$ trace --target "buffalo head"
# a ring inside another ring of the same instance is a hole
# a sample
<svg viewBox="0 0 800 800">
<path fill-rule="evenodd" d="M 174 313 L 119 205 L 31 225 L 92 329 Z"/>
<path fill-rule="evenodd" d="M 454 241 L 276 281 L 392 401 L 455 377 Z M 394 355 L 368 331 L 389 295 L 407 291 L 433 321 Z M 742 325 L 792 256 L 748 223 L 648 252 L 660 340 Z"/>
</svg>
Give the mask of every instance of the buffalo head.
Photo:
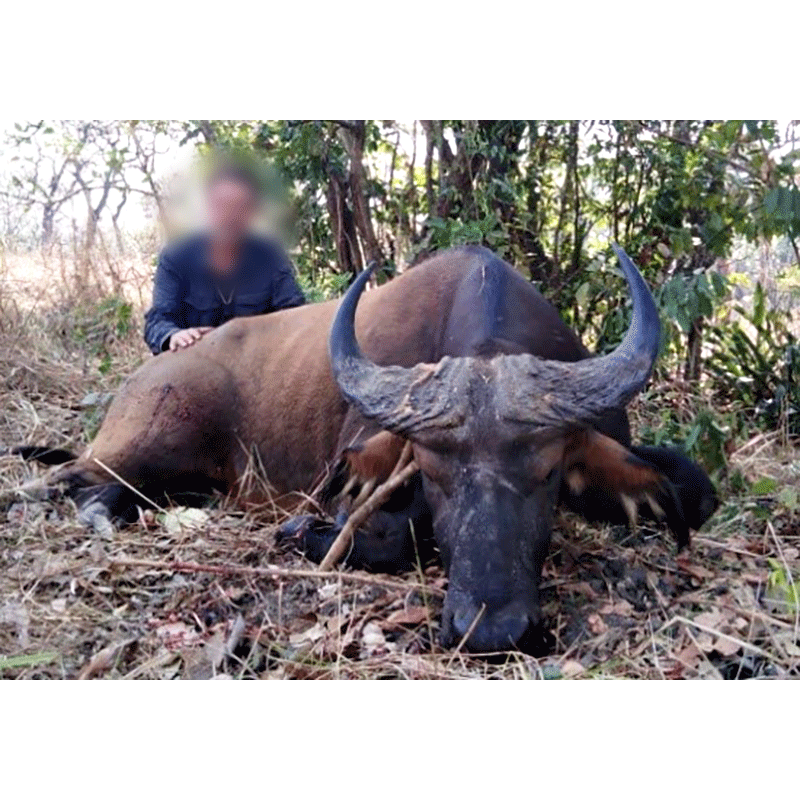
<svg viewBox="0 0 800 800">
<path fill-rule="evenodd" d="M 641 390 L 651 372 L 659 347 L 659 319 L 651 294 L 635 266 L 621 249 L 615 248 L 632 295 L 633 314 L 629 330 L 617 350 L 607 355 L 573 363 L 546 360 L 530 355 L 499 355 L 492 357 L 446 357 L 434 364 L 421 363 L 411 368 L 376 365 L 363 355 L 356 339 L 354 324 L 357 302 L 371 274 L 362 272 L 343 299 L 329 337 L 332 371 L 342 393 L 365 417 L 377 421 L 384 429 L 411 440 L 422 474 L 426 498 L 431 508 L 434 532 L 450 580 L 442 620 L 441 641 L 447 645 L 466 637 L 466 646 L 475 651 L 503 650 L 512 645 L 531 650 L 542 631 L 538 589 L 542 566 L 548 550 L 552 517 L 569 442 L 611 409 L 622 408 Z"/>
</svg>

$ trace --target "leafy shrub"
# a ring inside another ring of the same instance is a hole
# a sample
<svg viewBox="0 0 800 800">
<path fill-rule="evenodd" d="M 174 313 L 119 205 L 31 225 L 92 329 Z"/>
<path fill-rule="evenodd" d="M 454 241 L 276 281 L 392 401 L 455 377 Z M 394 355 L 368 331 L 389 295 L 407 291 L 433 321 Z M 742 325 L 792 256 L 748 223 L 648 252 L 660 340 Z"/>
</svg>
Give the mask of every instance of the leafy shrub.
<svg viewBox="0 0 800 800">
<path fill-rule="evenodd" d="M 726 445 L 731 439 L 735 421 L 732 414 L 724 414 L 708 408 L 700 408 L 694 413 L 689 412 L 683 420 L 672 405 L 666 405 L 659 413 L 657 421 L 652 420 L 640 430 L 638 438 L 645 444 L 678 448 L 689 457 L 701 463 L 711 475 L 725 472 L 727 466 Z"/>
<path fill-rule="evenodd" d="M 767 309 L 764 289 L 758 284 L 754 292 L 752 312 L 737 304 L 735 310 L 739 318 L 731 323 L 714 326 L 708 330 L 708 339 L 713 349 L 706 362 L 706 368 L 711 376 L 715 395 L 724 401 L 732 400 L 752 410 L 757 422 L 764 427 L 775 428 L 784 421 L 791 433 L 800 435 L 800 344 L 788 328 L 786 313 Z"/>
<path fill-rule="evenodd" d="M 111 369 L 112 363 L 112 342 L 126 337 L 136 328 L 133 305 L 119 296 L 112 295 L 95 304 L 75 309 L 72 336 L 91 356 L 99 359 L 98 371 L 105 376 Z"/>
<path fill-rule="evenodd" d="M 339 273 L 330 270 L 319 273 L 313 281 L 306 275 L 299 273 L 298 282 L 308 303 L 321 302 L 339 297 L 346 289 L 352 277 L 351 273 Z"/>
</svg>

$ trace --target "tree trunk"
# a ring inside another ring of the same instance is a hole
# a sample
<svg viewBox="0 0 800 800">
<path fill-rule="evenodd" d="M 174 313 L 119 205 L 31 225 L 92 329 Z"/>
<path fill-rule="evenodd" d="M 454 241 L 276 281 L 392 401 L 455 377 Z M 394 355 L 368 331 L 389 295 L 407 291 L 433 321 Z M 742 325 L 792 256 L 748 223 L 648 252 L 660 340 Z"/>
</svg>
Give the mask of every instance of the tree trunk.
<svg viewBox="0 0 800 800">
<path fill-rule="evenodd" d="M 363 270 L 363 261 L 358 243 L 358 236 L 354 216 L 347 203 L 348 184 L 341 175 L 329 168 L 326 190 L 326 201 L 336 247 L 338 271 L 342 273 L 350 273 L 355 276 Z"/>
<path fill-rule="evenodd" d="M 339 136 L 347 152 L 350 161 L 348 181 L 352 200 L 354 221 L 362 240 L 368 261 L 382 264 L 385 259 L 373 227 L 368 201 L 367 174 L 363 161 L 366 132 L 365 120 L 350 120 L 340 123 Z"/>
<path fill-rule="evenodd" d="M 435 197 L 433 179 L 433 155 L 435 146 L 434 137 L 434 133 L 431 120 L 420 120 L 421 124 L 425 133 L 426 143 L 426 151 L 424 167 L 425 177 L 425 191 L 428 214 L 430 216 L 434 215 Z"/>
<path fill-rule="evenodd" d="M 702 349 L 703 343 L 704 321 L 702 317 L 693 322 L 687 338 L 687 353 L 684 368 L 684 379 L 690 383 L 695 383 L 699 381 L 702 367 Z"/>
<path fill-rule="evenodd" d="M 42 223 L 42 242 L 45 247 L 49 246 L 52 243 L 54 234 L 54 222 L 56 210 L 52 204 L 46 203 L 43 208 Z"/>
</svg>

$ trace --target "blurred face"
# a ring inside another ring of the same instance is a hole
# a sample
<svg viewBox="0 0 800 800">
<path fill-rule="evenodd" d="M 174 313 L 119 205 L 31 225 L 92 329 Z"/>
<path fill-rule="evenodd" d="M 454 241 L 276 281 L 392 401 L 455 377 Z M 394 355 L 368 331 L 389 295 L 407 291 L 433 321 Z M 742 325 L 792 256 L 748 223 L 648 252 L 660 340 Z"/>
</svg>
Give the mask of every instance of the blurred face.
<svg viewBox="0 0 800 800">
<path fill-rule="evenodd" d="M 208 188 L 207 199 L 208 222 L 213 237 L 220 242 L 233 243 L 239 240 L 248 230 L 254 218 L 257 208 L 257 202 L 253 189 L 241 181 L 223 178 L 212 183 Z"/>
</svg>

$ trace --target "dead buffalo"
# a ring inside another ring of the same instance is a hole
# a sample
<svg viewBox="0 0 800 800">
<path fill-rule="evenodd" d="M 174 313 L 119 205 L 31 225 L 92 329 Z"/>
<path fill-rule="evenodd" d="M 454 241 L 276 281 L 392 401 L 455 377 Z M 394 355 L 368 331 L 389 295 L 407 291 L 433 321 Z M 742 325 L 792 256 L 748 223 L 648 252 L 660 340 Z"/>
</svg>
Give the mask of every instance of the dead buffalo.
<svg viewBox="0 0 800 800">
<path fill-rule="evenodd" d="M 271 497 L 290 509 L 301 495 L 317 490 L 333 514 L 348 495 L 389 477 L 407 440 L 421 472 L 391 498 L 356 535 L 347 560 L 352 565 L 384 570 L 405 570 L 434 545 L 450 577 L 440 632 L 446 646 L 465 638 L 470 650 L 538 649 L 543 633 L 538 586 L 550 539 L 552 514 L 559 497 L 594 519 L 629 518 L 641 507 L 662 514 L 682 547 L 717 506 L 713 487 L 699 468 L 681 455 L 658 449 L 632 450 L 625 406 L 647 381 L 659 348 L 659 319 L 650 292 L 629 257 L 617 250 L 632 296 L 632 321 L 624 340 L 612 354 L 593 358 L 542 295 L 508 264 L 481 247 L 460 247 L 443 252 L 361 297 L 370 275 L 361 274 L 342 300 L 229 322 L 186 351 L 163 354 L 147 362 L 121 386 L 93 443 L 76 459 L 53 469 L 41 486 L 73 495 L 86 518 L 98 513 L 130 520 L 145 497 L 157 500 L 221 491 L 245 503 L 263 501 L 267 483 Z M 341 513 L 335 522 L 301 516 L 283 528 L 283 536 L 319 561 L 344 520 Z M 251 480 L 255 463 L 261 480 Z"/>
</svg>

